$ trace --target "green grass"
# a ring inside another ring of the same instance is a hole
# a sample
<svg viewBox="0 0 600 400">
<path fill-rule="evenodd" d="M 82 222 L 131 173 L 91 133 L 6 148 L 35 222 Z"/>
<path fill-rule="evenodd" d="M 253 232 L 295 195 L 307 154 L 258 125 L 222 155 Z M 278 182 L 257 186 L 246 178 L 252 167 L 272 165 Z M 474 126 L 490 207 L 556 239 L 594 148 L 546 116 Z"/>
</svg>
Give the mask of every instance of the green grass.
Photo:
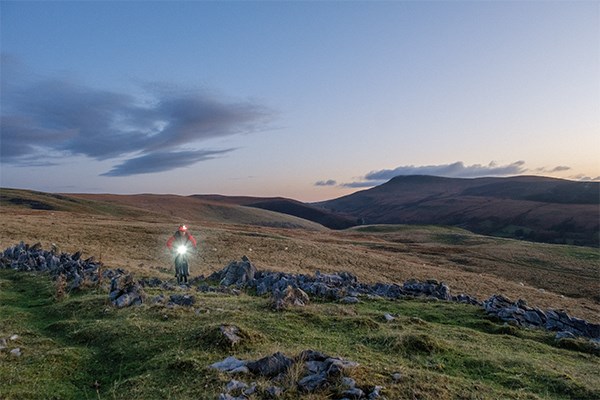
<svg viewBox="0 0 600 400">
<path fill-rule="evenodd" d="M 151 305 L 118 310 L 110 306 L 104 289 L 72 294 L 60 301 L 55 301 L 53 283 L 45 276 L 0 270 L 0 338 L 16 333 L 22 337 L 16 343 L 24 353 L 19 359 L 0 352 L 0 391 L 2 399 L 129 399 L 133 398 L 158 399 L 216 398 L 231 377 L 208 368 L 210 364 L 231 355 L 244 359 L 256 359 L 280 350 L 290 356 L 308 348 L 360 362 L 360 366 L 350 373 L 360 387 L 367 390 L 376 385 L 385 386 L 384 395 L 390 399 L 600 399 L 600 359 L 594 349 L 581 340 L 556 344 L 551 334 L 505 326 L 486 317 L 480 308 L 468 305 L 414 300 L 394 301 L 374 300 L 352 305 L 321 302 L 279 313 L 270 311 L 267 298 L 195 293 L 197 300 L 194 308 L 169 308 Z M 233 348 L 225 345 L 216 332 L 221 324 L 233 324 L 240 328 L 243 342 Z M 247 382 L 257 381 L 259 385 L 258 399 L 267 398 L 264 390 L 270 383 L 253 377 L 238 377 Z M 339 396 L 335 388 L 305 398 L 324 399 Z M 300 398 L 294 387 L 284 394 L 283 399 Z M 398 383 L 392 382 L 391 374 L 400 371 L 404 378 Z M 393 322 L 385 322 L 384 312 L 398 316 Z M 149 291 L 149 298 L 159 292 Z"/>
</svg>

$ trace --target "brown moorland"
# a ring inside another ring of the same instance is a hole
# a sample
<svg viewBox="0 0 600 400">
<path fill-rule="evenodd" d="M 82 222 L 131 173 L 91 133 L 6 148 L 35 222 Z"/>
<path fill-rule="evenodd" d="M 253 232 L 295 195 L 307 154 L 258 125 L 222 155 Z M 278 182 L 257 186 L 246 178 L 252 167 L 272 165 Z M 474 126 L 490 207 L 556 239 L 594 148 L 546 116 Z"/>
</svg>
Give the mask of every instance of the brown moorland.
<svg viewBox="0 0 600 400">
<path fill-rule="evenodd" d="M 209 274 L 243 255 L 248 255 L 258 268 L 298 273 L 349 271 L 365 282 L 402 282 L 408 279 L 436 279 L 446 282 L 454 293 L 467 293 L 484 299 L 498 292 L 514 299 L 521 298 L 538 307 L 564 309 L 571 314 L 600 323 L 599 249 L 595 248 L 545 244 L 482 236 L 454 227 L 392 225 L 361 226 L 343 231 L 333 231 L 316 224 L 286 215 L 253 208 L 170 195 L 60 195 L 9 189 L 0 189 L 0 245 L 2 249 L 21 241 L 28 243 L 41 242 L 46 249 L 54 242 L 65 252 L 83 251 L 85 257 L 96 256 L 109 268 L 123 267 L 140 276 L 172 277 L 171 259 L 164 244 L 180 222 L 186 222 L 199 241 L 199 249 L 191 264 L 192 276 Z"/>
</svg>

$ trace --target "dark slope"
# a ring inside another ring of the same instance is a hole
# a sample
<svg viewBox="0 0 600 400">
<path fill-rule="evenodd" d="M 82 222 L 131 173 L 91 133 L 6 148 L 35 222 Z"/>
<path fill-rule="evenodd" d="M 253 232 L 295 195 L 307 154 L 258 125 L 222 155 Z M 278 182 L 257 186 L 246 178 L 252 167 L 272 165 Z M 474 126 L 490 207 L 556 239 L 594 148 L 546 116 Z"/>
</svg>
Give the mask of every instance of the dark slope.
<svg viewBox="0 0 600 400">
<path fill-rule="evenodd" d="M 316 222 L 330 229 L 345 229 L 357 225 L 357 219 L 341 215 L 297 201 L 284 199 L 278 200 L 263 201 L 250 204 L 247 206 L 269 210 L 291 215 Z"/>
<path fill-rule="evenodd" d="M 295 200 L 279 197 L 273 197 L 267 198 L 244 196 L 226 196 L 214 195 L 195 195 L 189 196 L 195 198 L 218 203 L 239 205 L 273 211 L 301 218 L 318 223 L 330 229 L 345 229 L 357 225 L 357 219 L 352 217 L 330 212 L 328 210 Z"/>
</svg>

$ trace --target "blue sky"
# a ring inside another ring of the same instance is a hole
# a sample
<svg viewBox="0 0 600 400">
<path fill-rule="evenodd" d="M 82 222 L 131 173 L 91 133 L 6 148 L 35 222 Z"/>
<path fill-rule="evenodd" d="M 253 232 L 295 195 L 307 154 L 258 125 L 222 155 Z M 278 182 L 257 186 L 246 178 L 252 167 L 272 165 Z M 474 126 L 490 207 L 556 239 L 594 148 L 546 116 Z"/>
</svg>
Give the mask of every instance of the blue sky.
<svg viewBox="0 0 600 400">
<path fill-rule="evenodd" d="M 20 2 L 1 1 L 0 5 L 2 106 L 0 185 L 56 192 L 169 193 L 210 193 L 289 197 L 309 201 L 325 200 L 384 182 L 394 175 L 415 173 L 462 177 L 534 174 L 576 179 L 596 179 L 600 174 L 600 4 L 594 2 Z"/>
</svg>

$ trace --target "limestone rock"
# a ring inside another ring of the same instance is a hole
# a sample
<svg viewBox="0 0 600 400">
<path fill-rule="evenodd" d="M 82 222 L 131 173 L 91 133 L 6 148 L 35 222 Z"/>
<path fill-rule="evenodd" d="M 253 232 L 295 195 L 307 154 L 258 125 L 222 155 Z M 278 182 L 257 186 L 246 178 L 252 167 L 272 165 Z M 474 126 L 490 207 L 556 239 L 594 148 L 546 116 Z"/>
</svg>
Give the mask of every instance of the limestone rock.
<svg viewBox="0 0 600 400">
<path fill-rule="evenodd" d="M 249 282 L 253 280 L 257 270 L 247 257 L 243 256 L 241 261 L 233 261 L 224 268 L 224 269 L 209 276 L 208 280 L 217 281 L 224 286 L 236 285 L 240 287 L 245 287 Z"/>
<path fill-rule="evenodd" d="M 238 327 L 233 325 L 221 325 L 219 329 L 221 333 L 229 345 L 229 347 L 233 347 L 243 340 L 239 335 L 240 331 Z"/>
<path fill-rule="evenodd" d="M 274 354 L 246 364 L 249 371 L 257 375 L 267 377 L 273 377 L 287 371 L 294 361 L 280 352 Z"/>
<path fill-rule="evenodd" d="M 238 360 L 235 356 L 230 356 L 225 359 L 219 362 L 214 363 L 210 365 L 210 367 L 224 372 L 233 373 L 239 373 L 250 372 L 246 366 L 246 361 Z"/>
<path fill-rule="evenodd" d="M 274 310 L 282 310 L 288 308 L 292 306 L 302 307 L 309 303 L 309 298 L 308 294 L 301 289 L 293 287 L 289 284 L 283 292 L 276 291 L 273 296 L 272 303 Z"/>
</svg>

